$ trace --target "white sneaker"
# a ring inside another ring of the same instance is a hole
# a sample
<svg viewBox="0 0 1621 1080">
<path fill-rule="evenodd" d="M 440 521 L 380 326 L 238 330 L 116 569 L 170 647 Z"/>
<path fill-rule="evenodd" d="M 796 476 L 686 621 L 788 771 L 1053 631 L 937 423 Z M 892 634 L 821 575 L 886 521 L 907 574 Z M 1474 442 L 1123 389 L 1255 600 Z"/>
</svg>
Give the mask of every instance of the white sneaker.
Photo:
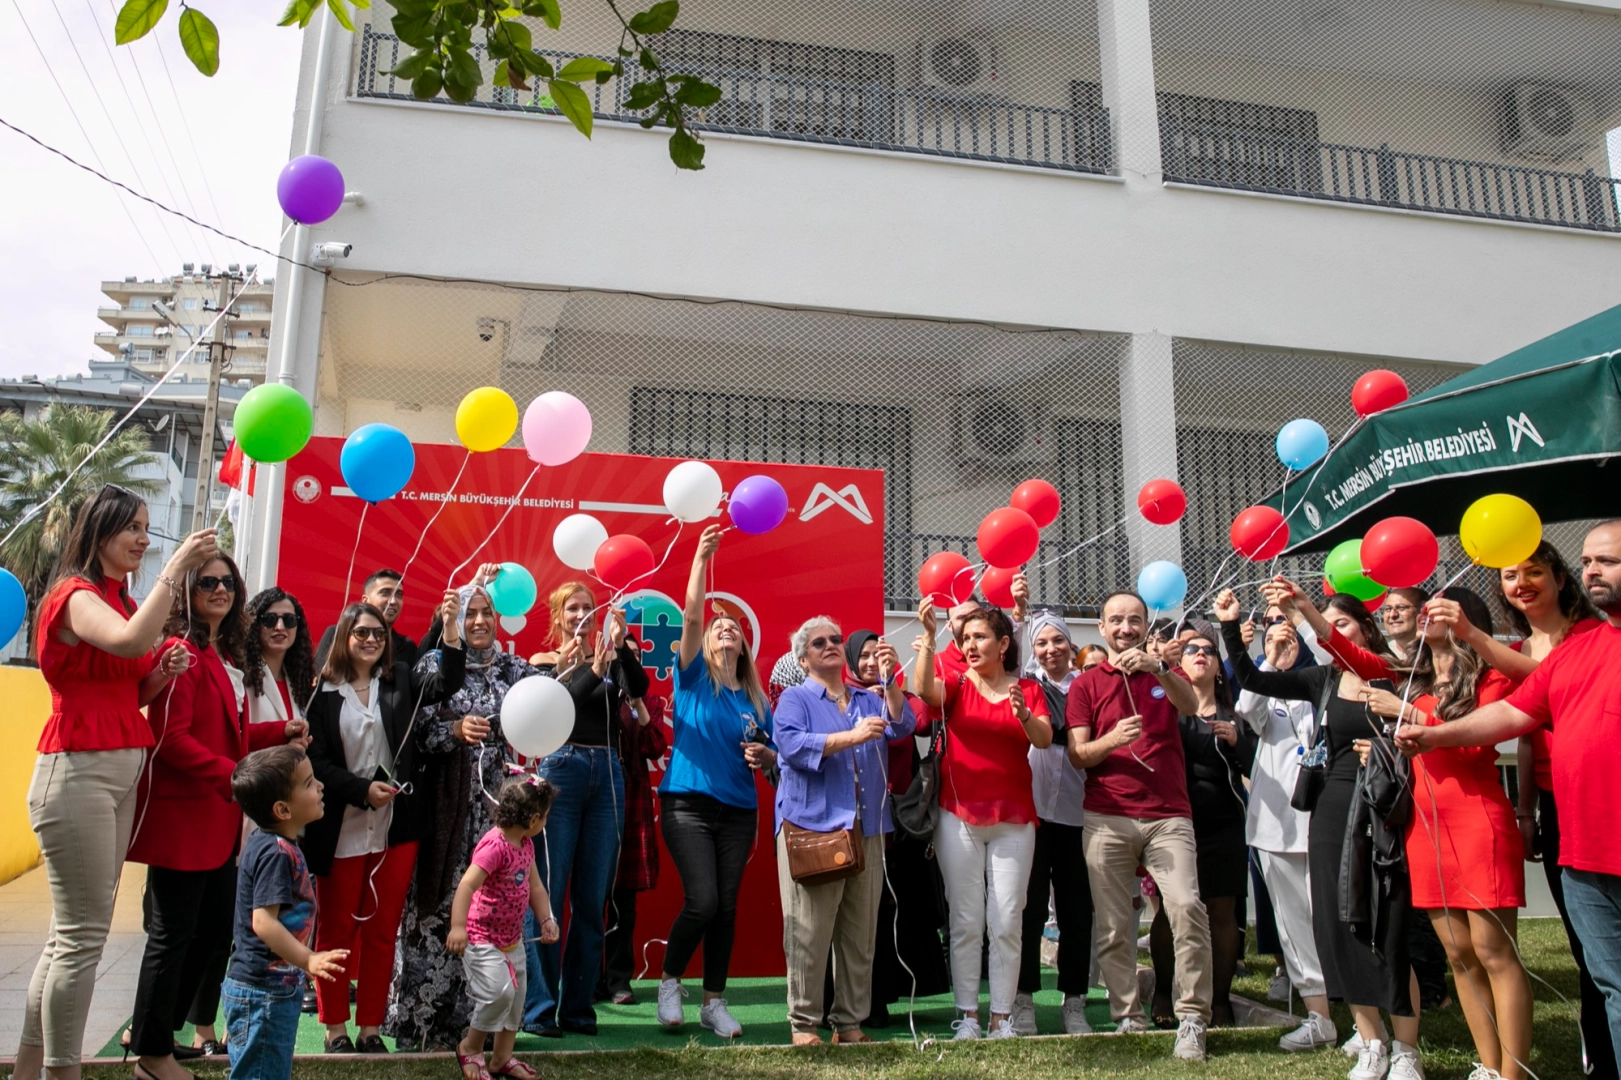
<svg viewBox="0 0 1621 1080">
<path fill-rule="evenodd" d="M 1139 1017 L 1127 1017 L 1119 1022 L 1115 1034 L 1141 1034 L 1148 1033 L 1151 1029 L 1145 1020 Z"/>
<path fill-rule="evenodd" d="M 1287 1003 L 1292 999 L 1293 987 L 1283 969 L 1279 968 L 1269 982 L 1267 993 L 1267 998 L 1271 1001 Z"/>
<path fill-rule="evenodd" d="M 1425 1080 L 1425 1075 L 1417 1048 L 1399 1041 L 1392 1041 L 1388 1077 L 1392 1080 Z"/>
<path fill-rule="evenodd" d="M 981 1030 L 977 1015 L 965 1014 L 951 1024 L 954 1031 L 953 1040 L 976 1040 L 981 1038 Z"/>
<path fill-rule="evenodd" d="M 1503 1080 L 1498 1072 L 1487 1067 L 1480 1063 L 1476 1063 L 1474 1068 L 1468 1076 L 1467 1080 Z"/>
<path fill-rule="evenodd" d="M 1150 950 L 1150 934 L 1144 934 L 1137 939 L 1137 950 L 1141 952 Z"/>
<path fill-rule="evenodd" d="M 1337 1029 L 1330 1018 L 1315 1012 L 1310 1012 L 1305 1020 L 1298 1028 L 1282 1037 L 1279 1042 L 1280 1049 L 1291 1052 L 1311 1051 L 1337 1043 Z"/>
<path fill-rule="evenodd" d="M 662 979 L 659 984 L 657 995 L 657 1019 L 660 1024 L 667 1027 L 680 1027 L 684 1021 L 683 999 L 688 995 L 685 988 L 677 979 Z"/>
<path fill-rule="evenodd" d="M 1030 994 L 1020 993 L 1015 996 L 1012 1010 L 1008 1018 L 1015 1034 L 1022 1036 L 1032 1036 L 1037 1034 L 1037 1026 L 1033 999 Z M 990 1038 L 998 1037 L 993 1029 Z"/>
<path fill-rule="evenodd" d="M 1085 1011 L 1085 996 L 1070 995 L 1065 998 L 1062 1008 L 1062 1015 L 1065 1034 L 1093 1034 L 1093 1029 L 1088 1022 Z"/>
<path fill-rule="evenodd" d="M 1005 1018 L 999 1021 L 995 1022 L 986 1038 L 991 1040 L 1017 1038 L 1022 1034 L 1016 1029 L 1010 1019 Z"/>
<path fill-rule="evenodd" d="M 1206 1061 L 1206 1027 L 1203 1021 L 1197 1017 L 1189 1016 L 1181 1019 L 1178 1029 L 1173 1050 L 1173 1056 L 1182 1060 L 1195 1061 Z"/>
<path fill-rule="evenodd" d="M 711 1030 L 718 1036 L 724 1038 L 736 1038 L 742 1035 L 741 1026 L 727 1010 L 725 998 L 716 998 L 704 1003 L 700 1010 L 700 1027 Z"/>
<path fill-rule="evenodd" d="M 1382 1040 L 1364 1041 L 1358 1056 L 1357 1062 L 1347 1074 L 1348 1080 L 1384 1080 L 1390 1069 L 1390 1053 L 1388 1045 Z"/>
<path fill-rule="evenodd" d="M 1364 1046 L 1364 1042 L 1359 1031 L 1353 1028 L 1352 1036 L 1341 1046 L 1341 1052 L 1349 1059 L 1356 1059 L 1360 1054 Z"/>
</svg>

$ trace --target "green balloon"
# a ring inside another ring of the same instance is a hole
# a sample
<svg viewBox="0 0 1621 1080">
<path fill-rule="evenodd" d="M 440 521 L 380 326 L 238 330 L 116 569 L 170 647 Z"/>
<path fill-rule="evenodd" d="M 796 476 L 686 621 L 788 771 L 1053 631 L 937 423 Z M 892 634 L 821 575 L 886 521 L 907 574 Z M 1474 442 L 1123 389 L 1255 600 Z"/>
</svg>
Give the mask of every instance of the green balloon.
<svg viewBox="0 0 1621 1080">
<path fill-rule="evenodd" d="M 268 383 L 251 389 L 237 406 L 233 423 L 235 438 L 246 457 L 261 463 L 279 463 L 291 458 L 304 448 L 312 434 L 313 418 L 311 407 L 304 397 L 292 387 L 277 383 Z"/>
<path fill-rule="evenodd" d="M 1385 587 L 1374 581 L 1363 573 L 1361 558 L 1361 539 L 1343 541 L 1331 551 L 1325 560 L 1324 573 L 1329 583 L 1337 593 L 1353 596 L 1365 602 L 1373 600 L 1385 591 Z"/>
</svg>

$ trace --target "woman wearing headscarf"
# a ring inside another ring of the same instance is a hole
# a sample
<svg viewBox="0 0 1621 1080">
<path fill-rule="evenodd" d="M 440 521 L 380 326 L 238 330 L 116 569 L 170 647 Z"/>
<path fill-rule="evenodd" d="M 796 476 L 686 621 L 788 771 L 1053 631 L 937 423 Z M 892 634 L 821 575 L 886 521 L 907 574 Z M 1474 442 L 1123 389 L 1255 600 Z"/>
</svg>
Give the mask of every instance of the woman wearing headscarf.
<svg viewBox="0 0 1621 1080">
<path fill-rule="evenodd" d="M 1068 687 L 1080 673 L 1073 668 L 1074 644 L 1064 619 L 1052 609 L 1034 608 L 1024 626 L 1029 654 L 1023 673 L 1040 684 L 1055 728 L 1053 744 L 1044 748 L 1031 747 L 1028 752 L 1038 819 L 1033 860 L 1023 915 L 1019 983 L 1011 1020 L 1015 1031 L 1027 1036 L 1037 1034 L 1033 995 L 1041 986 L 1040 948 L 1051 895 L 1058 928 L 1057 985 L 1063 995 L 1062 1018 L 1066 1034 L 1083 1034 L 1092 1032 L 1084 1012 L 1089 972 L 1092 919 L 1091 891 L 1083 844 L 1084 773 L 1069 762 L 1063 733 Z"/>
</svg>

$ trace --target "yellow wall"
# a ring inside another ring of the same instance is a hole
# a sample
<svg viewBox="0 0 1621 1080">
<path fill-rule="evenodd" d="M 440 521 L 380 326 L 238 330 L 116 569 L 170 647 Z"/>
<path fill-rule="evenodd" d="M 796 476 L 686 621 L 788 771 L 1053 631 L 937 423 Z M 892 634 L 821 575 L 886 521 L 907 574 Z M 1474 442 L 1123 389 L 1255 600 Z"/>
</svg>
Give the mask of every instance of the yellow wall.
<svg viewBox="0 0 1621 1080">
<path fill-rule="evenodd" d="M 50 711 L 49 691 L 38 669 L 0 665 L 0 702 L 4 702 L 5 720 L 0 726 L 0 885 L 39 864 L 40 852 L 28 818 L 27 795 L 33 771 L 39 737 Z"/>
</svg>

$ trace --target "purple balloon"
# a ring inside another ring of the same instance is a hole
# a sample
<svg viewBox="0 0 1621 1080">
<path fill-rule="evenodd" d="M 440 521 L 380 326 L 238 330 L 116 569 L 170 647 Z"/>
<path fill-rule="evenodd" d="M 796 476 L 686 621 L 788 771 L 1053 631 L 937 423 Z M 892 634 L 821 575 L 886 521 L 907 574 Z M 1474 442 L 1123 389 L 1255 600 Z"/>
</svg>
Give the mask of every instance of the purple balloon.
<svg viewBox="0 0 1621 1080">
<path fill-rule="evenodd" d="M 763 475 L 755 475 L 746 478 L 735 487 L 729 499 L 729 512 L 733 522 L 741 531 L 757 535 L 771 531 L 781 523 L 788 511 L 788 498 L 785 489 L 773 478 Z"/>
<path fill-rule="evenodd" d="M 288 217 L 301 224 L 310 225 L 321 223 L 332 217 L 341 205 L 345 189 L 344 180 L 338 167 L 328 159 L 315 155 L 305 155 L 294 159 L 285 166 L 277 180 L 277 195 L 280 206 Z"/>
</svg>

